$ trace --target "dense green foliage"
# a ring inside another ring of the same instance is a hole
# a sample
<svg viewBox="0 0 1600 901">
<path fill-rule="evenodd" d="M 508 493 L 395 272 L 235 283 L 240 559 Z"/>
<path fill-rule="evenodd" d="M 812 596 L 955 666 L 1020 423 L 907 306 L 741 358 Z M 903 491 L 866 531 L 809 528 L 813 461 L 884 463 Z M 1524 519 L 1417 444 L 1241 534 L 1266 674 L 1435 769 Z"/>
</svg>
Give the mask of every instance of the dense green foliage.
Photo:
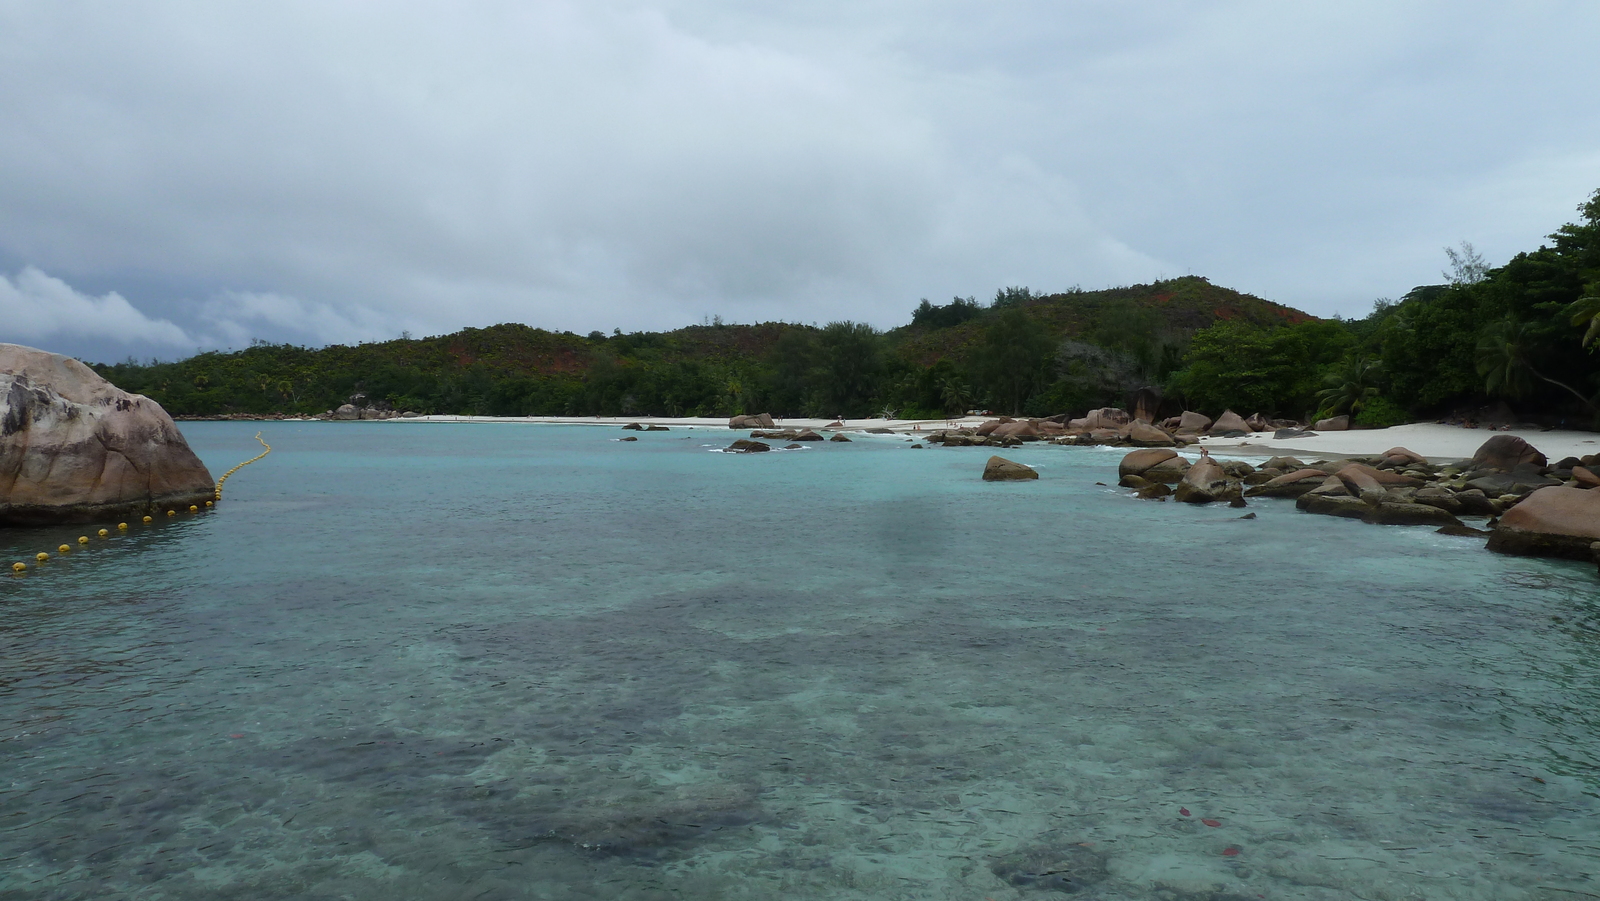
<svg viewBox="0 0 1600 901">
<path fill-rule="evenodd" d="M 907 325 L 883 333 L 863 323 L 737 325 L 715 321 L 670 332 L 577 336 L 512 323 L 436 337 L 316 349 L 259 343 L 242 351 L 206 353 L 177 362 L 125 363 L 95 367 L 119 386 L 154 397 L 175 414 L 318 412 L 349 402 L 420 412 L 501 415 L 726 415 L 744 412 L 863 417 L 889 410 L 926 419 L 978 406 L 1035 416 L 1125 403 L 1134 389 L 1156 385 L 1177 403 L 1215 415 L 1223 409 L 1299 418 L 1350 412 L 1358 423 L 1378 425 L 1473 408 L 1497 397 L 1510 398 L 1524 415 L 1592 422 L 1600 380 L 1594 353 L 1600 346 L 1600 192 L 1580 207 L 1581 221 L 1558 228 L 1549 244 L 1490 269 L 1468 244 L 1449 252 L 1449 284 L 1415 288 L 1397 302 L 1380 301 L 1365 319 L 1327 321 L 1193 277 L 1102 291 L 1045 295 L 1020 287 L 1002 288 L 987 306 L 963 297 L 941 306 L 922 300 Z"/>
</svg>

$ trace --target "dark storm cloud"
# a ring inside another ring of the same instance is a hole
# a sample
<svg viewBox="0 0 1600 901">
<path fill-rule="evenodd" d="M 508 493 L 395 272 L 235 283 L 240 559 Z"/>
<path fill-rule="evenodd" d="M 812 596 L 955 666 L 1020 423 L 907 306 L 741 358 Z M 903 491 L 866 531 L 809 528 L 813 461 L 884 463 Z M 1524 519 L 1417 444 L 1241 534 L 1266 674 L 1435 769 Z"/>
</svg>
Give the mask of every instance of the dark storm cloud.
<svg viewBox="0 0 1600 901">
<path fill-rule="evenodd" d="M 920 296 L 987 295 L 1003 284 L 1099 287 L 1191 273 L 1321 313 L 1361 314 L 1374 298 L 1437 279 L 1444 245 L 1470 238 L 1494 263 L 1537 242 L 1600 182 L 1600 66 L 1591 53 L 1600 13 L 1585 3 L 1509 11 L 1487 4 L 1398 5 L 931 3 L 661 3 L 287 4 L 0 3 L 0 340 L 174 354 L 262 338 L 314 343 L 382 338 L 512 320 L 576 331 L 674 327 L 714 313 L 732 319 L 903 321 Z"/>
</svg>

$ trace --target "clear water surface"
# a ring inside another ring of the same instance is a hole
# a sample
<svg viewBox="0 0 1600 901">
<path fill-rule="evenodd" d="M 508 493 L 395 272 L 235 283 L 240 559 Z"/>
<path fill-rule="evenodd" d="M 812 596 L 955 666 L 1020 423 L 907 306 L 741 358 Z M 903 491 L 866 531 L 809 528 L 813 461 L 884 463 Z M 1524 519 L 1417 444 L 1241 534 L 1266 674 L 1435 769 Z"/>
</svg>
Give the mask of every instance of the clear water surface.
<svg viewBox="0 0 1600 901">
<path fill-rule="evenodd" d="M 1028 446 L 1011 454 L 1044 474 L 1037 483 L 983 484 L 984 449 L 925 449 L 882 438 L 755 456 L 713 453 L 732 433 L 672 430 L 621 443 L 612 429 L 516 425 L 277 423 L 264 428 L 274 454 L 234 476 L 219 511 L 135 528 L 0 583 L 0 899 L 1019 899 L 1569 899 L 1600 896 L 1600 586 L 1592 566 L 1495 556 L 1470 540 L 1301 514 L 1288 502 L 1256 502 L 1252 521 L 1233 510 L 1136 501 L 1113 488 L 1117 451 Z M 184 429 L 215 474 L 256 453 L 253 423 L 195 423 Z M 0 562 L 26 558 L 89 530 L 0 531 Z"/>
</svg>

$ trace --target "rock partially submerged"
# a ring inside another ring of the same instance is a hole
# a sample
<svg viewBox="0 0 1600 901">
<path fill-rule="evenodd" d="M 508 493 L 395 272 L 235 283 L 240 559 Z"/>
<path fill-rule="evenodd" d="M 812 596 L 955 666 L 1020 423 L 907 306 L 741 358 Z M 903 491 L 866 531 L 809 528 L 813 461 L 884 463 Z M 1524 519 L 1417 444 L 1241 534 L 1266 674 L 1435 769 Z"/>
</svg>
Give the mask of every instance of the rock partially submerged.
<svg viewBox="0 0 1600 901">
<path fill-rule="evenodd" d="M 1595 558 L 1590 546 L 1600 539 L 1600 490 L 1554 486 L 1539 489 L 1504 513 L 1489 538 L 1488 546 L 1490 550 L 1509 554 L 1562 557 L 1587 560 Z"/>
<path fill-rule="evenodd" d="M 213 497 L 215 482 L 161 406 L 147 397 L 121 391 L 78 360 L 18 345 L 0 343 L 0 525 L 34 525 L 107 519 L 160 508 L 198 505 Z"/>
<path fill-rule="evenodd" d="M 1025 465 L 995 455 L 990 457 L 986 464 L 982 478 L 987 481 L 1035 480 L 1039 478 L 1037 471 Z"/>
</svg>

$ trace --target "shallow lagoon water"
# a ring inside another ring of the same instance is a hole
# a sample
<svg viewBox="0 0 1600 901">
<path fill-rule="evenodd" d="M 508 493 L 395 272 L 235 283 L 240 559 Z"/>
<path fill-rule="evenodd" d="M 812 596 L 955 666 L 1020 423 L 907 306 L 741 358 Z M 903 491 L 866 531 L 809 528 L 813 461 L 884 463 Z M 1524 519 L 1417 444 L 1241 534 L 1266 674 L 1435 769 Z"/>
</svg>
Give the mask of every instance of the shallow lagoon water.
<svg viewBox="0 0 1600 901">
<path fill-rule="evenodd" d="M 714 454 L 734 433 L 672 430 L 621 443 L 611 429 L 518 425 L 269 423 L 273 454 L 234 476 L 218 512 L 139 527 L 0 585 L 0 898 L 893 899 L 1530 899 L 1600 897 L 1600 597 L 1592 565 L 1496 557 L 1469 540 L 1298 513 L 1290 502 L 1255 502 L 1252 512 L 1135 501 L 1113 487 L 1118 452 L 1040 446 L 1008 452 L 1044 474 L 1028 484 L 981 483 L 984 449 L 915 449 L 889 438 L 754 456 Z M 192 423 L 184 430 L 215 474 L 256 453 L 255 424 Z M 76 529 L 0 533 L 0 563 L 77 538 Z"/>
</svg>

